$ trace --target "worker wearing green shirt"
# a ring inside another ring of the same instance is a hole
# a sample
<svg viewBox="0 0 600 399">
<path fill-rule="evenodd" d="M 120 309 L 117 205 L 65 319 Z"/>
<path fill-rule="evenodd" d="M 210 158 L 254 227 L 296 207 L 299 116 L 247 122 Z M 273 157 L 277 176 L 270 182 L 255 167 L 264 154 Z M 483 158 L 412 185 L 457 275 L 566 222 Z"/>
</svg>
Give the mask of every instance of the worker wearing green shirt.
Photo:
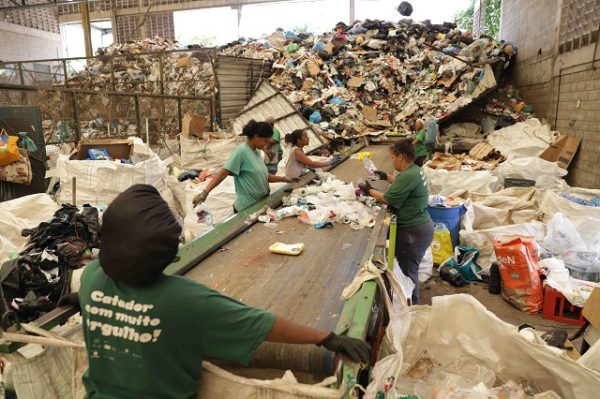
<svg viewBox="0 0 600 399">
<path fill-rule="evenodd" d="M 281 134 L 279 130 L 275 126 L 275 120 L 273 117 L 269 117 L 264 121 L 271 126 L 273 130 L 273 134 L 271 138 L 268 143 L 263 150 L 265 154 L 264 160 L 268 170 L 272 175 L 277 173 L 278 164 L 282 157 L 283 153 L 281 146 Z"/>
<path fill-rule="evenodd" d="M 382 171 L 376 171 L 377 175 L 391 184 L 385 193 L 380 192 L 372 188 L 368 182 L 360 184 L 361 190 L 379 201 L 391 207 L 397 218 L 396 258 L 403 273 L 412 279 L 415 286 L 411 300 L 413 304 L 419 304 L 419 289 L 418 270 L 425 253 L 431 244 L 433 237 L 434 227 L 427 209 L 429 195 L 425 176 L 423 170 L 414 164 L 415 156 L 415 149 L 410 139 L 402 139 L 395 142 L 389 149 L 394 169 L 399 172 L 395 178 Z"/>
<path fill-rule="evenodd" d="M 428 151 L 425 143 L 426 141 L 426 136 L 427 132 L 425 128 L 424 122 L 420 119 L 418 119 L 415 124 L 415 128 L 416 132 L 415 137 L 413 141 L 415 148 L 415 158 L 414 162 L 417 166 L 422 167 L 427 160 L 428 156 Z"/>
<path fill-rule="evenodd" d="M 118 196 L 107 209 L 103 217 L 99 260 L 88 264 L 82 276 L 78 297 L 83 319 L 83 330 L 89 364 L 83 378 L 87 398 L 110 399 L 186 399 L 195 398 L 202 371 L 202 359 L 209 357 L 249 364 L 262 341 L 303 344 L 316 344 L 360 362 L 369 362 L 370 346 L 364 341 L 315 329 L 286 320 L 268 311 L 250 307 L 185 277 L 167 275 L 162 272 L 174 259 L 177 254 L 181 228 L 167 204 L 153 186 L 136 184 Z"/>
<path fill-rule="evenodd" d="M 222 169 L 213 177 L 204 190 L 193 199 L 194 207 L 205 201 L 211 191 L 216 187 L 229 175 L 233 175 L 236 194 L 236 199 L 234 203 L 234 211 L 239 212 L 255 203 L 270 194 L 270 188 L 269 183 L 280 182 L 293 183 L 299 179 L 290 179 L 284 176 L 278 176 L 270 174 L 258 150 L 264 148 L 272 137 L 273 133 L 273 128 L 265 122 L 258 122 L 251 120 L 244 126 L 242 135 L 247 137 L 247 142 L 238 146 L 232 153 Z"/>
</svg>

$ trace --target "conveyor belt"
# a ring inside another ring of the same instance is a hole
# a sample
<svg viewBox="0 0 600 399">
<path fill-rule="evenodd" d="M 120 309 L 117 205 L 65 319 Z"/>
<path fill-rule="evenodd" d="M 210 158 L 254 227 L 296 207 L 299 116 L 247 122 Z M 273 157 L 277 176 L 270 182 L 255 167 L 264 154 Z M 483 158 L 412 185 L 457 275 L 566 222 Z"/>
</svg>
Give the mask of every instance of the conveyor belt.
<svg viewBox="0 0 600 399">
<path fill-rule="evenodd" d="M 341 291 L 351 282 L 362 259 L 374 229 L 367 228 L 356 231 L 345 225 L 338 224 L 332 229 L 317 230 L 291 217 L 278 223 L 277 229 L 271 229 L 259 223 L 226 244 L 223 252 L 216 252 L 187 272 L 186 276 L 250 305 L 270 310 L 293 321 L 326 330 L 334 330 L 344 303 L 340 298 Z M 324 376 L 333 374 L 333 354 L 315 346 L 264 343 L 259 349 L 253 366 L 295 370 Z M 361 177 L 366 179 L 367 175 L 361 161 L 348 159 L 332 171 L 342 181 L 355 181 Z M 267 248 L 275 241 L 290 243 L 304 242 L 305 251 L 298 257 L 271 254 Z M 373 160 L 380 169 L 392 172 L 386 144 L 362 149 L 373 153 Z M 377 182 L 373 185 L 383 187 L 384 182 Z"/>
</svg>

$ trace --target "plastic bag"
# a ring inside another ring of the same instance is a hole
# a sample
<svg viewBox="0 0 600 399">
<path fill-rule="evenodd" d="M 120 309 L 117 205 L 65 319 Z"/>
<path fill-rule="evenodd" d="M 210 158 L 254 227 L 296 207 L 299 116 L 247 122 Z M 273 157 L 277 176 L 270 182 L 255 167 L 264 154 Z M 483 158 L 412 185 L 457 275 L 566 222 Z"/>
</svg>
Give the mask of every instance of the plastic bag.
<svg viewBox="0 0 600 399">
<path fill-rule="evenodd" d="M 420 264 L 418 273 L 419 277 L 419 282 L 422 283 L 427 281 L 431 276 L 433 272 L 433 256 L 432 251 L 430 246 L 427 250 Z"/>
<path fill-rule="evenodd" d="M 552 254 L 556 255 L 564 253 L 568 251 L 585 251 L 587 248 L 574 225 L 568 217 L 562 213 L 559 212 L 554 215 L 547 225 L 547 233 L 543 243 L 544 248 Z"/>
<path fill-rule="evenodd" d="M 504 299 L 522 311 L 532 314 L 538 313 L 542 310 L 543 304 L 543 292 L 537 254 L 537 245 L 534 239 L 530 237 L 510 236 L 506 236 L 494 239 L 494 247 L 499 267 L 502 283 L 502 295 Z"/>
<path fill-rule="evenodd" d="M 3 128 L 0 134 L 0 166 L 5 166 L 14 162 L 18 161 L 20 158 L 20 153 L 19 148 L 17 144 L 18 140 L 18 136 L 9 136 Z"/>
<path fill-rule="evenodd" d="M 454 252 L 454 256 L 446 260 L 440 268 L 444 265 L 448 265 L 459 270 L 465 279 L 472 281 L 481 281 L 482 279 L 480 275 L 482 268 L 477 263 L 477 259 L 479 256 L 479 252 L 476 248 L 463 246 L 455 246 Z"/>
<path fill-rule="evenodd" d="M 439 224 L 435 223 L 434 226 L 434 234 L 431 246 L 431 249 L 433 257 L 433 263 L 440 265 L 449 258 L 453 257 L 453 249 L 451 237 L 450 232 L 447 227 L 443 224 Z"/>
</svg>

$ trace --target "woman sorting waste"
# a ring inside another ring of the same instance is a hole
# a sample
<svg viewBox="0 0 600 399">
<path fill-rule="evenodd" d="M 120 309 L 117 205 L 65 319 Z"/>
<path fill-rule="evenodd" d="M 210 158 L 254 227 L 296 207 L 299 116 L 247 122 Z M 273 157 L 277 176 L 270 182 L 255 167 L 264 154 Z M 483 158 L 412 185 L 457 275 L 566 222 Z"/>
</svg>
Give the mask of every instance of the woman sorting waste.
<svg viewBox="0 0 600 399">
<path fill-rule="evenodd" d="M 427 209 L 429 192 L 427 188 L 425 175 L 421 168 L 414 164 L 415 156 L 415 149 L 410 139 L 402 139 L 395 142 L 390 148 L 391 159 L 395 170 L 399 172 L 395 178 L 382 171 L 375 172 L 381 180 L 386 180 L 391 184 L 385 193 L 373 189 L 368 181 L 358 184 L 363 192 L 380 202 L 389 205 L 397 217 L 396 251 L 395 255 L 401 270 L 412 280 L 415 286 L 412 296 L 412 304 L 419 304 L 419 288 L 418 269 L 426 251 L 431 244 L 434 231 L 434 227 Z"/>
<path fill-rule="evenodd" d="M 426 130 L 424 120 L 418 119 L 415 124 L 415 131 L 416 129 L 415 137 L 413 143 L 415 147 L 415 159 L 414 163 L 421 168 L 425 163 L 427 161 L 428 151 L 425 143 L 427 131 Z"/>
<path fill-rule="evenodd" d="M 205 201 L 209 193 L 223 181 L 228 175 L 232 175 L 234 179 L 236 198 L 233 211 L 238 212 L 252 205 L 270 194 L 269 183 L 282 182 L 291 183 L 299 180 L 282 176 L 277 176 L 270 174 L 258 150 L 264 148 L 269 142 L 273 134 L 273 129 L 268 123 L 251 120 L 243 128 L 242 135 L 247 137 L 247 142 L 238 146 L 232 153 L 222 169 L 213 177 L 204 190 L 193 199 L 194 207 Z"/>
<path fill-rule="evenodd" d="M 335 156 L 331 158 L 326 162 L 315 161 L 309 158 L 304 152 L 303 148 L 309 144 L 309 138 L 307 132 L 302 129 L 298 129 L 285 136 L 285 142 L 291 145 L 288 158 L 285 169 L 285 175 L 289 178 L 298 178 L 305 173 L 305 168 L 321 168 L 335 165 L 340 162 L 340 156 Z"/>
</svg>

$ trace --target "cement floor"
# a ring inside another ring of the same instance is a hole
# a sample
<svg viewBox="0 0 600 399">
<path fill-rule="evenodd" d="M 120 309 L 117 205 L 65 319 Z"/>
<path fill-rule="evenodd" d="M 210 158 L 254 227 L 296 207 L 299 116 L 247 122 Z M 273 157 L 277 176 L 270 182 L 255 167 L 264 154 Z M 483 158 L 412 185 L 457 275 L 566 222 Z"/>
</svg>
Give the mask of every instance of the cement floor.
<svg viewBox="0 0 600 399">
<path fill-rule="evenodd" d="M 541 314 L 536 315 L 532 315 L 525 313 L 514 307 L 504 300 L 501 295 L 493 295 L 488 292 L 488 285 L 484 283 L 471 283 L 464 287 L 455 287 L 440 278 L 436 267 L 434 267 L 434 272 L 432 277 L 426 282 L 422 284 L 420 294 L 421 304 L 426 304 L 430 305 L 432 297 L 437 296 L 461 293 L 466 293 L 473 296 L 491 311 L 504 321 L 517 326 L 525 323 L 530 325 L 539 330 L 560 329 L 565 329 L 571 337 L 578 329 L 578 327 L 549 320 L 543 319 Z"/>
</svg>

